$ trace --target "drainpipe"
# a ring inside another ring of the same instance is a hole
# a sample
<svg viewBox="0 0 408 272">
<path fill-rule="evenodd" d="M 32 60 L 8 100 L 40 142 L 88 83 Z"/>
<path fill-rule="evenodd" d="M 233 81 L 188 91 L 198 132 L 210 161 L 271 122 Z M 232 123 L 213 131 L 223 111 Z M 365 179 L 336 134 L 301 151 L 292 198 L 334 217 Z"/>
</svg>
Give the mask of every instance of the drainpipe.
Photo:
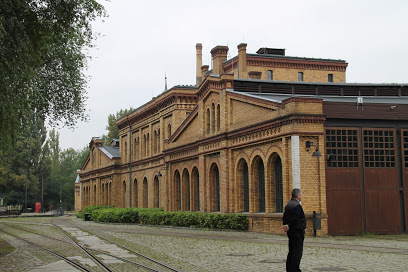
<svg viewBox="0 0 408 272">
<path fill-rule="evenodd" d="M 132 135 L 131 124 L 128 117 L 129 133 L 129 207 L 132 207 L 132 181 L 131 177 L 132 171 L 132 147 Z"/>
</svg>

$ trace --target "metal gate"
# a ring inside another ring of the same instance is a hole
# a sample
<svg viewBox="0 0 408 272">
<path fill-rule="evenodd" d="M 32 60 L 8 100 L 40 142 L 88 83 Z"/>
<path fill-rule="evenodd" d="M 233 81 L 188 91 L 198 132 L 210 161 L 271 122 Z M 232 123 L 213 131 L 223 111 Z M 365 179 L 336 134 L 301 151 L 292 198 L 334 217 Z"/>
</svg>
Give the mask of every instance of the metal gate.
<svg viewBox="0 0 408 272">
<path fill-rule="evenodd" d="M 407 197 L 403 195 L 404 190 L 400 190 L 403 182 L 401 175 L 404 168 L 405 190 L 407 193 L 407 180 L 406 166 L 402 167 L 408 159 L 400 155 L 408 149 L 408 139 L 404 137 L 405 130 L 399 140 L 396 129 L 360 128 L 326 128 L 326 174 L 328 221 L 329 234 L 335 235 L 354 234 L 365 231 L 372 233 L 402 233 L 406 215 Z"/>
</svg>

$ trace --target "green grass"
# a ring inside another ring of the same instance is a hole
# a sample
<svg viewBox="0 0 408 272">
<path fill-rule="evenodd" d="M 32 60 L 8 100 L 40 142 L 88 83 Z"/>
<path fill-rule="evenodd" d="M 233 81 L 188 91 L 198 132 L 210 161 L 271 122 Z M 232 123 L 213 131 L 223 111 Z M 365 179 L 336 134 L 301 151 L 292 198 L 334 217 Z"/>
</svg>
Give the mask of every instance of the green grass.
<svg viewBox="0 0 408 272">
<path fill-rule="evenodd" d="M 14 247 L 12 247 L 9 243 L 4 240 L 0 238 L 0 257 L 2 257 L 14 251 Z"/>
</svg>

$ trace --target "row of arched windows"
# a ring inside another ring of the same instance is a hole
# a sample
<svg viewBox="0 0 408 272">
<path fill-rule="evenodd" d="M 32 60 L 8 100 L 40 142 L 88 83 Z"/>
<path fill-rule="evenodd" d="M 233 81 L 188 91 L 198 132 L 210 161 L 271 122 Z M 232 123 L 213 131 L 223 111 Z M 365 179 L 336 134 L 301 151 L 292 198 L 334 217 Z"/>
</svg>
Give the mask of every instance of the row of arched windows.
<svg viewBox="0 0 408 272">
<path fill-rule="evenodd" d="M 283 212 L 283 188 L 282 165 L 280 157 L 276 153 L 272 156 L 269 168 L 268 183 L 266 183 L 265 170 L 265 165 L 260 155 L 254 158 L 251 169 L 249 169 L 247 161 L 245 159 L 241 159 L 238 163 L 237 170 L 237 181 L 238 195 L 239 195 L 237 203 L 239 211 L 248 212 L 266 212 L 267 199 L 270 206 L 270 211 L 279 213 Z M 250 191 L 252 194 L 250 197 Z"/>
<path fill-rule="evenodd" d="M 161 135 L 160 128 L 154 130 L 153 135 L 151 140 L 150 137 L 150 133 L 143 134 L 141 146 L 140 144 L 140 140 L 139 136 L 135 137 L 133 141 L 133 145 L 132 147 L 133 151 L 132 155 L 134 160 L 138 160 L 141 157 L 147 157 L 159 153 L 161 150 Z M 123 145 L 121 154 L 123 154 L 123 161 L 128 161 L 128 144 L 125 135 L 122 139 L 122 145 Z M 167 139 L 171 136 L 172 131 L 171 127 L 171 123 L 168 123 L 167 130 Z M 141 154 L 139 151 L 140 148 Z"/>
<path fill-rule="evenodd" d="M 143 179 L 143 183 L 139 186 L 137 179 L 133 179 L 132 190 L 129 195 L 127 188 L 126 181 L 123 181 L 122 189 L 123 205 L 125 207 L 129 207 L 130 201 L 130 196 L 132 199 L 132 207 L 143 208 L 156 208 L 160 207 L 160 187 L 159 180 L 157 176 L 155 176 L 153 184 L 153 195 L 150 195 L 150 197 L 153 197 L 153 200 L 150 204 L 153 206 L 149 206 L 149 185 L 148 181 L 146 177 Z M 139 199 L 139 192 L 141 192 L 141 199 Z"/>
<path fill-rule="evenodd" d="M 207 108 L 206 119 L 206 130 L 207 134 L 215 133 L 220 131 L 220 127 L 221 123 L 220 118 L 221 120 L 220 112 L 221 114 L 220 108 L 220 104 L 215 105 L 215 103 L 212 103 L 210 107 L 209 105 Z"/>
<path fill-rule="evenodd" d="M 251 167 L 245 158 L 241 158 L 237 163 L 234 195 L 235 207 L 235 212 L 283 212 L 283 189 L 282 162 L 280 156 L 275 152 L 270 158 L 267 168 L 261 156 L 256 156 L 251 162 Z M 169 210 L 196 211 L 200 211 L 201 207 L 200 198 L 200 176 L 197 166 L 190 171 L 186 167 L 182 171 L 174 170 L 169 188 L 170 203 Z M 123 180 L 122 187 L 123 207 L 129 207 L 131 197 L 132 201 L 132 207 L 147 208 L 155 208 L 160 207 L 160 185 L 159 178 L 155 175 L 153 183 L 149 183 L 146 176 L 141 184 L 134 178 L 131 193 L 127 187 L 127 183 Z M 221 208 L 220 172 L 217 163 L 212 163 L 209 169 L 209 177 L 208 190 L 205 197 L 206 204 L 208 212 L 219 212 Z M 97 185 L 83 187 L 83 207 L 100 204 L 107 205 L 112 205 L 112 182 L 101 182 L 99 189 L 99 199 L 97 202 Z"/>
<path fill-rule="evenodd" d="M 190 175 L 189 171 L 185 168 L 182 172 L 181 176 L 179 170 L 176 170 L 174 173 L 172 186 L 171 187 L 173 204 L 172 205 L 172 210 L 193 211 L 200 211 L 200 186 L 199 173 L 197 167 L 194 167 Z"/>
</svg>

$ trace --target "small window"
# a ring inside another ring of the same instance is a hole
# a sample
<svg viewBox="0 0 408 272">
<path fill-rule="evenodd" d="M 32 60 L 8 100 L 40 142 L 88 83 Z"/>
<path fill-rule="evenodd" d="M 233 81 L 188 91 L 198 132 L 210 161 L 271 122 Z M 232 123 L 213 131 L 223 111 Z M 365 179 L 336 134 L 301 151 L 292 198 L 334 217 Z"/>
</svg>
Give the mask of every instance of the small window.
<svg viewBox="0 0 408 272">
<path fill-rule="evenodd" d="M 333 82 L 333 74 L 328 74 L 328 82 Z"/>
<path fill-rule="evenodd" d="M 301 82 L 303 81 L 303 72 L 298 72 L 298 81 Z"/>
<path fill-rule="evenodd" d="M 267 80 L 273 80 L 273 71 L 272 70 L 268 70 L 267 73 Z"/>
</svg>

